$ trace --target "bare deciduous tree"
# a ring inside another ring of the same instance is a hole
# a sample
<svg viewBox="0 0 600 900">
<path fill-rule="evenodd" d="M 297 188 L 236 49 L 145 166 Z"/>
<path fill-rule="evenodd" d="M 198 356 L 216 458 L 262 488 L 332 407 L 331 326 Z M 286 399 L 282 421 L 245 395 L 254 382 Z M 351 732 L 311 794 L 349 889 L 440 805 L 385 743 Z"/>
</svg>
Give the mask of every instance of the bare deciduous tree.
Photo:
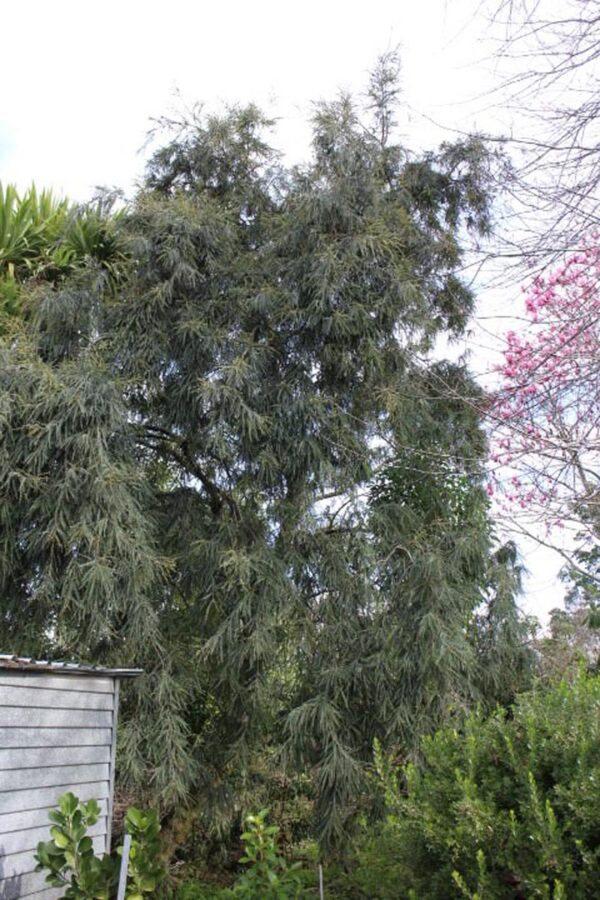
<svg viewBox="0 0 600 900">
<path fill-rule="evenodd" d="M 525 257 L 529 266 L 539 267 L 557 259 L 567 250 L 577 249 L 581 244 L 582 235 L 594 230 L 600 222 L 600 1 L 590 0 L 496 0 L 492 9 L 493 30 L 499 43 L 496 49 L 498 70 L 502 75 L 495 99 L 514 114 L 514 131 L 508 140 L 515 166 L 515 177 L 511 190 L 514 202 L 512 214 L 505 229 L 502 255 L 520 260 Z"/>
</svg>

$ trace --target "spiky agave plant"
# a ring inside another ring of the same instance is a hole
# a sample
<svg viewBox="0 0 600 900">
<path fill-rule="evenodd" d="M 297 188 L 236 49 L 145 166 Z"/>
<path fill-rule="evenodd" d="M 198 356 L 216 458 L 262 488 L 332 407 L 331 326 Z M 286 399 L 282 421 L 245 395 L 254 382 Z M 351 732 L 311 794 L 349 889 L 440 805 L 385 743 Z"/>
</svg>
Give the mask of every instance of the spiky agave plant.
<svg viewBox="0 0 600 900">
<path fill-rule="evenodd" d="M 49 262 L 56 247 L 64 233 L 69 214 L 70 206 L 69 201 L 59 199 L 49 190 L 38 191 L 33 184 L 23 195 L 19 195 L 15 186 L 11 184 L 4 186 L 0 185 L 0 271 L 4 277 L 8 276 L 19 280 L 39 273 Z"/>
<path fill-rule="evenodd" d="M 32 280 L 56 285 L 86 263 L 93 262 L 105 272 L 109 285 L 114 285 L 122 273 L 126 256 L 119 226 L 123 215 L 113 212 L 112 205 L 101 199 L 90 204 L 76 205 L 65 199 L 58 199 L 51 190 L 38 191 L 34 184 L 21 195 L 13 184 L 3 186 L 0 182 L 0 334 L 7 331 L 19 318 L 22 307 L 23 284 Z"/>
</svg>

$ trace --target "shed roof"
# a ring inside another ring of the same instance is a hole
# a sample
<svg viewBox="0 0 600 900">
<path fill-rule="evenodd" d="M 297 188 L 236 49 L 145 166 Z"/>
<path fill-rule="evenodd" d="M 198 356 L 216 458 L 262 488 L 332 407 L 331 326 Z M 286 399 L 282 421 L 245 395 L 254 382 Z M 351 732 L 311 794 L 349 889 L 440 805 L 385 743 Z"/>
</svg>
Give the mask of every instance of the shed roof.
<svg viewBox="0 0 600 900">
<path fill-rule="evenodd" d="M 111 668 L 57 661 L 37 660 L 9 655 L 0 654 L 0 669 L 6 669 L 24 671 L 46 672 L 50 671 L 57 674 L 104 677 L 126 678 L 137 677 L 143 673 L 143 669 L 127 668 Z"/>
</svg>

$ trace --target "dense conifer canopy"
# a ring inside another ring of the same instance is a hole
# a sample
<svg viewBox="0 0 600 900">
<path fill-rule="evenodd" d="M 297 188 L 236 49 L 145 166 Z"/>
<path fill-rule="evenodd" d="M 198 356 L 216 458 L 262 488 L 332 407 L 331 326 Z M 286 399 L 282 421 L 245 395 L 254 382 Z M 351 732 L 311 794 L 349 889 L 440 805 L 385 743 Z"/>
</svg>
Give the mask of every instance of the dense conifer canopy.
<svg viewBox="0 0 600 900">
<path fill-rule="evenodd" d="M 250 755 L 268 744 L 288 763 L 309 769 L 315 782 L 321 837 L 334 841 L 352 813 L 375 735 L 411 753 L 417 736 L 479 695 L 483 652 L 474 637 L 477 609 L 493 595 L 498 569 L 480 476 L 484 441 L 479 425 L 479 392 L 462 365 L 427 361 L 438 335 L 457 336 L 465 329 L 475 300 L 460 275 L 464 234 L 488 231 L 494 162 L 478 137 L 418 156 L 393 142 L 398 63 L 392 54 L 375 69 L 365 104 L 346 96 L 314 107 L 312 156 L 306 165 L 290 169 L 267 143 L 271 124 L 254 106 L 233 108 L 220 116 L 197 113 L 150 159 L 146 179 L 117 225 L 118 272 L 89 255 L 65 281 L 30 281 L 22 327 L 3 344 L 0 371 L 0 586 L 3 650 L 141 665 L 147 673 L 125 698 L 122 772 L 126 781 L 144 785 L 166 804 L 203 792 L 221 807 L 227 804 L 228 776 L 243 773 Z"/>
</svg>

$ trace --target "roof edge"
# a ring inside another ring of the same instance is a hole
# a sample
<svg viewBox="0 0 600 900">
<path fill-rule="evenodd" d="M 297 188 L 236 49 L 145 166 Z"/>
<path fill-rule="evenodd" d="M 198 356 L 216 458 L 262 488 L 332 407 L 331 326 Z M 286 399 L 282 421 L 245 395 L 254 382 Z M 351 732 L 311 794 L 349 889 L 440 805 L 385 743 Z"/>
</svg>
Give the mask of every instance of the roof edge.
<svg viewBox="0 0 600 900">
<path fill-rule="evenodd" d="M 132 668 L 113 668 L 58 661 L 39 660 L 11 655 L 0 654 L 0 670 L 40 672 L 51 672 L 56 674 L 122 678 L 135 678 L 143 674 L 144 669 Z"/>
</svg>

